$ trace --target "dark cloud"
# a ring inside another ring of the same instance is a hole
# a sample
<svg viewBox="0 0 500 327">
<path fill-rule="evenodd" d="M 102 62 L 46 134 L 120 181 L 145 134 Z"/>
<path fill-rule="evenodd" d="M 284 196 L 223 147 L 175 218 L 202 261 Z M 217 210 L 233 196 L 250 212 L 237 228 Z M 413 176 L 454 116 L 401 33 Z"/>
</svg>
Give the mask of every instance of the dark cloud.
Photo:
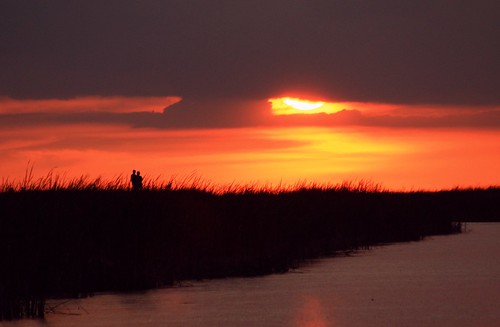
<svg viewBox="0 0 500 327">
<path fill-rule="evenodd" d="M 213 0 L 74 1 L 4 0 L 0 2 L 0 95 L 22 98 L 63 98 L 88 95 L 153 96 L 177 95 L 186 99 L 229 98 L 263 99 L 285 93 L 311 93 L 331 99 L 408 103 L 464 104 L 500 104 L 500 94 L 497 89 L 500 84 L 500 3 L 495 0 L 459 1 L 445 0 L 419 0 L 411 1 L 389 0 L 372 1 L 358 0 L 276 0 L 254 1 Z"/>
<path fill-rule="evenodd" d="M 101 112 L 97 111 L 79 112 L 32 112 L 17 114 L 9 113 L 0 115 L 0 127 L 5 130 L 35 126 L 66 126 L 86 124 L 114 125 L 114 124 L 130 126 L 134 128 L 151 128 L 161 130 L 190 129 L 205 129 L 255 127 L 289 127 L 310 126 L 329 127 L 354 126 L 434 128 L 467 128 L 500 129 L 500 107 L 474 107 L 466 109 L 456 110 L 435 108 L 431 109 L 407 107 L 380 113 L 370 113 L 353 108 L 345 109 L 333 114 L 320 113 L 316 114 L 272 115 L 271 104 L 266 101 L 205 100 L 197 101 L 183 101 L 167 107 L 162 113 L 149 111 L 135 112 Z"/>
</svg>

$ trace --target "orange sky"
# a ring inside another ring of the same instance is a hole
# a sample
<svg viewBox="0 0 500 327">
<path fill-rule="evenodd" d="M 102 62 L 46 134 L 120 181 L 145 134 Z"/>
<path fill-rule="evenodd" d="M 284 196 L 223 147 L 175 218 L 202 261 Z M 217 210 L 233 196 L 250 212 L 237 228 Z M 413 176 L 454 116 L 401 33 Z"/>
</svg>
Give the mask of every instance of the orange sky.
<svg viewBox="0 0 500 327">
<path fill-rule="evenodd" d="M 299 1 L 265 0 L 258 5 L 249 1 L 125 1 L 85 1 L 0 1 L 0 21 L 4 24 L 0 38 L 0 180 L 22 178 L 29 161 L 38 177 L 51 171 L 68 176 L 128 176 L 135 167 L 148 177 L 197 176 L 215 183 L 293 183 L 304 181 L 327 183 L 366 179 L 390 188 L 409 189 L 499 185 L 500 77 L 498 51 L 500 11 L 492 9 L 492 1 L 455 1 L 450 11 L 450 1 L 354 1 L 332 0 Z"/>
<path fill-rule="evenodd" d="M 342 126 L 257 126 L 222 128 L 138 128 L 124 124 L 111 123 L 54 122 L 41 124 L 3 126 L 0 131 L 1 175 L 3 179 L 14 180 L 22 178 L 29 163 L 34 165 L 35 176 L 44 176 L 50 171 L 68 177 L 85 176 L 111 178 L 119 175 L 128 176 L 133 168 L 140 170 L 147 179 L 175 177 L 179 181 L 194 175 L 207 182 L 223 185 L 231 183 L 284 184 L 291 185 L 301 182 L 332 184 L 348 181 L 368 180 L 391 189 L 405 190 L 500 185 L 500 131 L 492 128 L 480 128 L 359 126 L 354 124 Z"/>
</svg>

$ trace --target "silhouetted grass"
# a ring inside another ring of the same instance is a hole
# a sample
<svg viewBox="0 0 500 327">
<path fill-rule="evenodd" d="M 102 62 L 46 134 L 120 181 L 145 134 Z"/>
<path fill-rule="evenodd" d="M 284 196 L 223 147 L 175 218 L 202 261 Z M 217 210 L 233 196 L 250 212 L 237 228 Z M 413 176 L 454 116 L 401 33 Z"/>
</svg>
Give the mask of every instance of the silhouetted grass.
<svg viewBox="0 0 500 327">
<path fill-rule="evenodd" d="M 230 185 L 222 189 L 193 177 L 178 181 L 146 181 L 143 191 L 130 191 L 126 178 L 120 177 L 112 181 L 94 180 L 84 177 L 72 180 L 63 179 L 50 175 L 38 180 L 28 177 L 20 183 L 5 182 L 0 187 L 0 320 L 43 316 L 45 299 L 56 297 L 78 297 L 102 291 L 126 291 L 166 286 L 182 280 L 236 276 L 249 276 L 286 271 L 309 259 L 344 251 L 367 248 L 372 245 L 388 242 L 418 240 L 428 235 L 461 232 L 461 221 L 496 220 L 500 219 L 500 188 L 478 189 L 460 189 L 437 192 L 390 192 L 370 183 L 348 183 L 326 186 L 302 183 L 289 187 Z"/>
</svg>

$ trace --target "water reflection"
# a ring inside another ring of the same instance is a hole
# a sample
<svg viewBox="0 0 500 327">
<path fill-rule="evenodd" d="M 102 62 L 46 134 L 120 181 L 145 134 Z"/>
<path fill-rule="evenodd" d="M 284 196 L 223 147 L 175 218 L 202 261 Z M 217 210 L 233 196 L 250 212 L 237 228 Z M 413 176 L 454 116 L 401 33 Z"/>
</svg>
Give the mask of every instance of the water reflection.
<svg viewBox="0 0 500 327">
<path fill-rule="evenodd" d="M 289 327 L 391 326 L 497 326 L 500 319 L 498 308 L 500 300 L 500 224 L 470 224 L 469 232 L 459 235 L 439 236 L 420 242 L 404 243 L 381 247 L 354 256 L 324 259 L 291 273 L 254 278 L 240 278 L 194 282 L 192 286 L 150 291 L 141 293 L 99 295 L 91 298 L 71 301 L 62 306 L 59 314 L 49 314 L 45 321 L 26 320 L 0 323 L 1 327 L 95 327 L 99 326 L 142 327 L 170 326 L 197 327 L 225 326 L 238 327 Z"/>
<path fill-rule="evenodd" d="M 327 320 L 323 309 L 322 304 L 319 298 L 314 296 L 306 296 L 301 300 L 302 307 L 298 308 L 295 319 L 294 326 L 301 327 L 320 327 L 333 326 L 332 321 L 331 320 L 327 326 Z"/>
</svg>

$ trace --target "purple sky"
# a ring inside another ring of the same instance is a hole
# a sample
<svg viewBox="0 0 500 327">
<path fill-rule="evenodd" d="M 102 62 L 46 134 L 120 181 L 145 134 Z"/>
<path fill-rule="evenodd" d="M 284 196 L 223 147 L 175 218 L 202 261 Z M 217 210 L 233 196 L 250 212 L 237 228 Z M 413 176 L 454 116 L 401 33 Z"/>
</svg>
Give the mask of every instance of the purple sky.
<svg viewBox="0 0 500 327">
<path fill-rule="evenodd" d="M 197 100 L 228 98 L 251 100 L 262 100 L 289 92 L 310 92 L 325 98 L 335 100 L 416 104 L 500 105 L 500 2 L 493 0 L 424 0 L 412 1 L 390 0 L 370 1 L 362 0 L 267 0 L 263 1 L 205 0 L 77 1 L 57 0 L 1 0 L 0 5 L 0 96 L 15 98 L 68 98 L 82 96 L 175 96 Z"/>
</svg>

